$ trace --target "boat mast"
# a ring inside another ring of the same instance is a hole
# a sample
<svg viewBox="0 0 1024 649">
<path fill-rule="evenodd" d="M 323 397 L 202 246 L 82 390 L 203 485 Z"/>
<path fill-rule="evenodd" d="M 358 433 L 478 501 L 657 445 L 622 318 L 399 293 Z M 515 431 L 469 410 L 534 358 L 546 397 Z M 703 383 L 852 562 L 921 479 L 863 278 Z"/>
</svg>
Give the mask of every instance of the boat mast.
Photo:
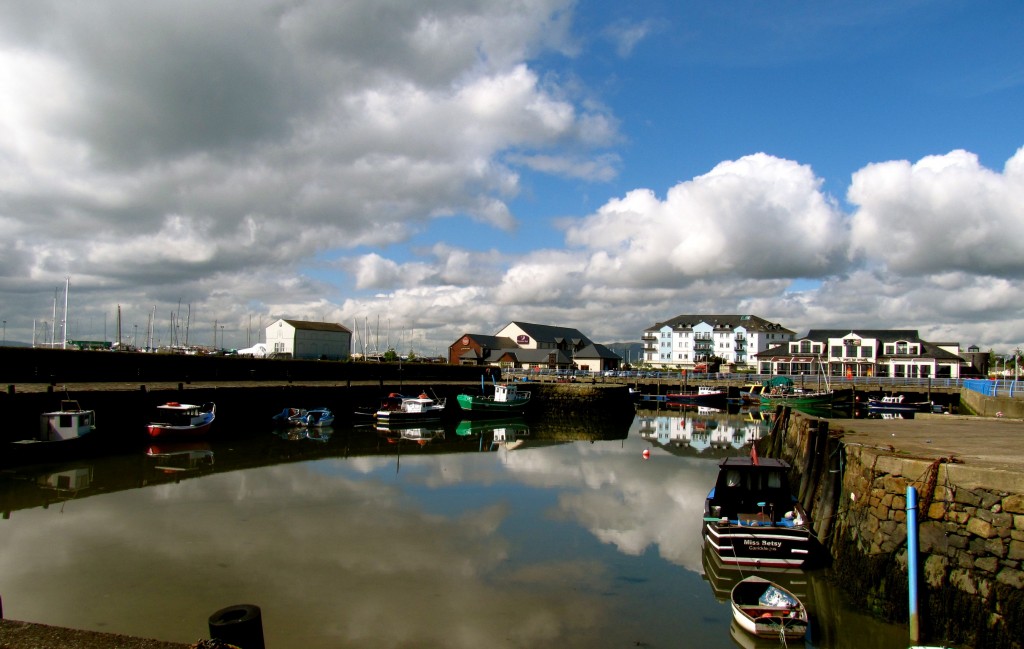
<svg viewBox="0 0 1024 649">
<path fill-rule="evenodd" d="M 62 349 L 67 349 L 67 326 L 68 304 L 68 298 L 70 278 L 69 275 L 66 279 L 65 292 L 64 309 L 62 327 Z"/>
<path fill-rule="evenodd" d="M 57 297 L 59 289 L 55 288 L 53 303 L 53 313 L 51 321 L 51 327 L 50 348 L 52 349 L 55 343 L 56 319 Z"/>
</svg>

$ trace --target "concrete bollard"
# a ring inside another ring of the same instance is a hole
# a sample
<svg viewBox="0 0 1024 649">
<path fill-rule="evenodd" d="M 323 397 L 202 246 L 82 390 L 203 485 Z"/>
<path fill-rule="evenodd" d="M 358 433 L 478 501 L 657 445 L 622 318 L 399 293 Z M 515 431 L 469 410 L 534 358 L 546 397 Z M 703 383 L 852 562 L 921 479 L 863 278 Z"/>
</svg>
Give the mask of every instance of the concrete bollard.
<svg viewBox="0 0 1024 649">
<path fill-rule="evenodd" d="M 242 649 L 265 649 L 261 613 L 259 606 L 244 604 L 227 607 L 219 610 L 209 617 L 208 623 L 211 639 L 218 639 L 234 645 Z"/>
</svg>

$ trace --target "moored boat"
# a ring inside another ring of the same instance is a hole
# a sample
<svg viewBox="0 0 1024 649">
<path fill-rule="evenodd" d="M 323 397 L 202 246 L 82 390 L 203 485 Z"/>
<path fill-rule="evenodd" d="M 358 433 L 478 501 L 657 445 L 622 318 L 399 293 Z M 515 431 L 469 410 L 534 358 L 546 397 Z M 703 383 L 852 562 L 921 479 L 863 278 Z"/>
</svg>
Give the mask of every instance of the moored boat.
<svg viewBox="0 0 1024 649">
<path fill-rule="evenodd" d="M 931 401 L 923 401 L 911 402 L 905 400 L 905 395 L 888 395 L 877 398 L 869 398 L 867 405 L 869 411 L 884 413 L 902 413 L 925 412 L 931 411 L 933 405 Z"/>
<path fill-rule="evenodd" d="M 831 406 L 837 398 L 832 389 L 820 390 L 810 390 L 774 388 L 761 394 L 759 398 L 761 405 L 773 407 L 780 405 L 793 406 Z"/>
<path fill-rule="evenodd" d="M 758 576 L 749 576 L 738 582 L 732 589 L 730 597 L 734 621 L 743 629 L 750 634 L 760 637 L 787 640 L 800 639 L 806 635 L 809 620 L 806 608 L 794 594 L 780 585 Z"/>
<path fill-rule="evenodd" d="M 706 404 L 724 404 L 727 399 L 727 391 L 716 388 L 704 386 L 700 386 L 696 391 L 691 391 L 665 394 L 668 405 L 683 403 L 708 405 Z"/>
<path fill-rule="evenodd" d="M 77 458 L 92 454 L 100 450 L 102 445 L 96 433 L 96 418 L 95 411 L 81 408 L 78 402 L 73 400 L 63 400 L 58 410 L 41 413 L 39 428 L 33 437 L 9 442 L 0 449 L 0 466 L 9 466 L 61 461 Z"/>
<path fill-rule="evenodd" d="M 40 419 L 40 430 L 37 440 L 42 441 L 65 441 L 82 437 L 94 431 L 96 426 L 96 420 L 95 411 L 83 409 L 76 400 L 62 400 L 59 410 L 42 413 Z"/>
<path fill-rule="evenodd" d="M 445 398 L 438 399 L 432 398 L 424 392 L 416 397 L 404 397 L 392 394 L 385 400 L 375 414 L 376 420 L 381 423 L 435 421 L 440 420 L 443 414 L 445 406 Z"/>
<path fill-rule="evenodd" d="M 212 401 L 201 405 L 173 402 L 169 402 L 157 407 L 155 418 L 147 425 L 147 432 L 151 438 L 166 438 L 197 437 L 205 435 L 209 432 L 216 415 L 216 406 Z"/>
<path fill-rule="evenodd" d="M 811 559 L 815 541 L 810 520 L 790 492 L 787 476 L 790 465 L 782 460 L 771 458 L 759 459 L 754 451 L 751 456 L 729 457 L 721 461 L 718 477 L 705 502 L 702 534 L 704 542 L 710 545 L 724 564 L 781 567 L 801 567 Z"/>
<path fill-rule="evenodd" d="M 530 402 L 531 396 L 531 391 L 520 391 L 515 384 L 496 384 L 492 395 L 483 394 L 479 395 L 473 395 L 462 393 L 457 395 L 457 400 L 461 409 L 475 414 L 483 413 L 488 414 L 505 415 L 522 413 Z"/>
</svg>

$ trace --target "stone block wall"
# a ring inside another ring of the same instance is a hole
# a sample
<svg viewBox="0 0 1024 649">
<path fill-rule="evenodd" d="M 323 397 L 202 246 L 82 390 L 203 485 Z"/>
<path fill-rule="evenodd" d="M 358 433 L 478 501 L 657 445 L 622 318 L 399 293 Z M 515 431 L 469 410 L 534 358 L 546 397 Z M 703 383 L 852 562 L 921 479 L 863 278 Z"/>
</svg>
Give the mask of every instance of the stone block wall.
<svg viewBox="0 0 1024 649">
<path fill-rule="evenodd" d="M 943 462 L 898 457 L 888 450 L 843 442 L 842 484 L 835 507 L 835 522 L 830 535 L 822 540 L 832 557 L 832 572 L 854 598 L 880 616 L 902 622 L 908 620 L 907 534 L 906 487 L 914 486 L 918 493 L 918 534 L 921 628 L 926 638 L 981 647 L 1024 647 L 1024 495 L 956 484 Z M 791 424 L 787 436 L 791 456 L 797 459 L 806 443 L 800 441 L 800 426 Z"/>
</svg>

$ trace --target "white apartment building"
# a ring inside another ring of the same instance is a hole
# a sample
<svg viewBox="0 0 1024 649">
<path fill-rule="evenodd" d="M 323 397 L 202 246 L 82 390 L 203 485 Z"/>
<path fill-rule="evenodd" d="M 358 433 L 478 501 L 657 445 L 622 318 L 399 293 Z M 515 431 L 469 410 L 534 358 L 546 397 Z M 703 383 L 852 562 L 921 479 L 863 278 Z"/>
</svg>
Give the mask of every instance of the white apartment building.
<svg viewBox="0 0 1024 649">
<path fill-rule="evenodd" d="M 741 367 L 756 364 L 756 354 L 790 340 L 796 333 L 778 324 L 753 315 L 679 315 L 669 320 L 657 323 L 645 330 L 642 335 L 644 360 L 647 365 L 657 368 L 689 369 L 712 358 L 718 358 L 728 363 Z"/>
</svg>

